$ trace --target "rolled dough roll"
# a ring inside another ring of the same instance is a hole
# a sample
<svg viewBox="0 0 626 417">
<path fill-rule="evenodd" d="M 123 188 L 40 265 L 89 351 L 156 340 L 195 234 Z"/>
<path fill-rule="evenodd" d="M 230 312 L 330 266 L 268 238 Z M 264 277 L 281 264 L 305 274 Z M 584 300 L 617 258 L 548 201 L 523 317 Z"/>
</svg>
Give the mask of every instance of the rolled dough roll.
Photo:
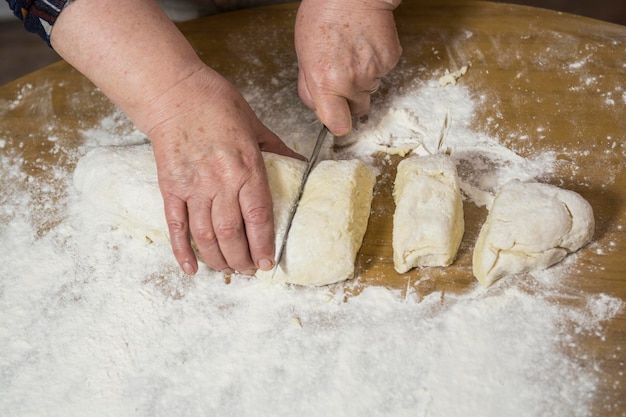
<svg viewBox="0 0 626 417">
<path fill-rule="evenodd" d="M 503 186 L 495 197 L 487 219 L 481 229 L 473 252 L 473 274 L 485 288 L 504 276 L 545 269 L 561 261 L 568 253 L 575 252 L 591 240 L 594 232 L 594 218 L 592 209 L 589 203 L 577 193 L 550 185 L 535 182 L 525 183 L 514 180 Z"/>
<path fill-rule="evenodd" d="M 393 194 L 396 205 L 393 222 L 393 239 L 392 239 L 394 267 L 397 272 L 404 273 L 414 267 L 447 266 L 451 264 L 456 256 L 464 231 L 463 206 L 455 164 L 447 155 L 438 154 L 404 159 L 398 165 Z"/>
<path fill-rule="evenodd" d="M 135 237 L 159 243 L 169 243 L 169 235 L 163 207 L 163 200 L 159 190 L 156 166 L 151 145 L 138 145 L 119 147 L 102 147 L 93 149 L 80 159 L 75 169 L 73 177 L 74 185 L 81 194 L 81 198 L 89 202 L 96 210 L 109 216 L 113 226 L 122 227 Z"/>
<path fill-rule="evenodd" d="M 362 242 L 369 216 L 374 180 L 374 176 L 362 162 L 355 161 L 322 161 L 311 173 L 292 227 L 281 265 L 278 269 L 275 277 L 277 281 L 307 285 L 324 285 L 345 280 L 353 276 L 355 259 Z M 158 185 L 156 167 L 151 145 L 121 147 L 103 147 L 92 150 L 79 161 L 74 172 L 74 183 L 84 199 L 101 213 L 105 213 L 113 226 L 122 228 L 135 237 L 158 243 L 169 243 L 169 235 L 163 209 L 163 202 Z M 306 167 L 306 162 L 270 153 L 263 154 L 273 201 L 276 242 L 280 241 L 285 232 L 287 219 Z M 257 271 L 257 277 L 270 277 L 272 272 Z"/>
<path fill-rule="evenodd" d="M 311 172 L 291 228 L 282 261 L 277 268 L 274 280 L 302 285 L 319 286 L 343 281 L 353 277 L 356 257 L 365 233 L 369 217 L 375 177 L 363 162 L 357 160 L 343 161 L 326 160 L 319 163 Z M 287 216 L 299 184 L 300 176 L 290 189 L 273 187 L 270 179 L 273 198 L 277 247 L 285 232 L 284 220 Z M 257 271 L 257 277 L 268 279 L 272 276 L 273 271 Z"/>
</svg>

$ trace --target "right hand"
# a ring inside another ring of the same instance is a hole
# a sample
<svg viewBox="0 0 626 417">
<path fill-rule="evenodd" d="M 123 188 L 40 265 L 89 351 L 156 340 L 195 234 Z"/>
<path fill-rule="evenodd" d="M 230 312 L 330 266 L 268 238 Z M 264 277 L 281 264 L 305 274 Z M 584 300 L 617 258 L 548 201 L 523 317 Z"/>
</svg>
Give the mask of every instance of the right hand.
<svg viewBox="0 0 626 417">
<path fill-rule="evenodd" d="M 303 0 L 299 7 L 296 19 L 295 34 L 295 44 L 298 58 L 299 70 L 298 88 L 299 94 L 304 103 L 315 112 L 319 119 L 336 136 L 347 135 L 351 129 L 352 116 L 358 116 L 368 113 L 370 105 L 370 93 L 378 88 L 381 78 L 394 68 L 400 58 L 402 50 L 396 29 L 393 13 L 394 8 L 399 4 L 399 0 Z"/>
</svg>

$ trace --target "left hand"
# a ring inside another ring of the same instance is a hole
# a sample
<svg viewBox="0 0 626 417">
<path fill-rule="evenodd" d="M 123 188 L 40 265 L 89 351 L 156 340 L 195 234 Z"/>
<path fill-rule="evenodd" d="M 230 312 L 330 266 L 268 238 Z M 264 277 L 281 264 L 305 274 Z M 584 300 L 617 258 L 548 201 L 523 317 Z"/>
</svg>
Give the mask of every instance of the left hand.
<svg viewBox="0 0 626 417">
<path fill-rule="evenodd" d="M 394 68 L 402 53 L 393 15 L 393 11 L 398 4 L 399 0 L 303 0 L 298 10 L 295 31 L 295 43 L 299 66 L 298 92 L 303 102 L 316 113 L 318 118 L 335 136 L 343 136 L 351 131 L 352 115 L 358 116 L 368 113 L 370 104 L 370 93 L 378 88 L 381 78 Z"/>
</svg>

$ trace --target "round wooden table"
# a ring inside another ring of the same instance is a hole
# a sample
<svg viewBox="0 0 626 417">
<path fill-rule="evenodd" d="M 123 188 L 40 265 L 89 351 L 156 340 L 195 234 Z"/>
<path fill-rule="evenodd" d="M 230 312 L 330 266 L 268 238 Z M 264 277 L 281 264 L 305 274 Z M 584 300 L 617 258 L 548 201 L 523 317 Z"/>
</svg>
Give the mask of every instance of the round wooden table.
<svg viewBox="0 0 626 417">
<path fill-rule="evenodd" d="M 482 100 L 472 127 L 500 139 L 502 143 L 524 157 L 545 150 L 555 151 L 562 162 L 548 182 L 578 192 L 593 205 L 597 224 L 593 243 L 579 252 L 569 278 L 572 292 L 604 293 L 626 301 L 626 27 L 540 9 L 478 1 L 404 1 L 395 14 L 404 50 L 403 59 L 390 76 L 399 85 L 418 79 L 434 79 L 446 69 L 455 70 L 471 62 L 470 72 L 458 81 Z M 113 106 L 90 82 L 64 62 L 60 62 L 0 87 L 2 156 L 23 157 L 23 169 L 28 175 L 53 177 L 54 165 L 71 169 L 75 162 L 65 150 L 79 145 L 79 132 L 97 125 L 105 115 L 113 113 Z M 297 68 L 293 42 L 293 25 L 297 4 L 285 4 L 202 18 L 178 25 L 203 59 L 242 89 L 252 85 L 261 85 L 287 95 L 286 102 L 297 103 Z M 401 276 L 393 270 L 391 256 L 391 219 L 394 207 L 390 191 L 392 175 L 378 182 L 373 214 L 357 262 L 358 280 L 346 286 L 347 297 L 370 285 L 383 285 L 404 290 L 409 285 L 422 296 L 434 291 L 461 292 L 475 284 L 471 271 L 471 249 L 487 210 L 465 203 L 467 231 L 457 261 L 450 268 L 430 270 L 428 280 L 421 280 L 425 271 L 417 269 Z M 580 337 L 591 361 L 603 371 L 593 415 L 626 415 L 626 310 L 606 324 L 606 339 Z M 50 207 L 45 218 L 37 219 L 40 233 L 62 221 L 62 208 Z M 313 120 L 309 111 L 299 104 L 303 120 Z M 388 84 L 384 84 L 380 94 L 390 94 Z M 381 167 L 393 174 L 393 164 Z M 48 198 L 55 191 L 41 190 Z"/>
</svg>

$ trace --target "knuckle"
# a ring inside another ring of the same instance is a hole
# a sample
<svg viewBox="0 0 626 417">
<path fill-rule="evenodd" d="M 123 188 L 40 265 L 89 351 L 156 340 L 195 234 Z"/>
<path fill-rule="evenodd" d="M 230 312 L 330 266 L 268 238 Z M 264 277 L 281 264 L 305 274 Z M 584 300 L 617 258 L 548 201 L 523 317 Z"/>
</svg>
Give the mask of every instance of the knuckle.
<svg viewBox="0 0 626 417">
<path fill-rule="evenodd" d="M 254 225 L 260 225 L 265 224 L 271 221 L 273 217 L 272 208 L 267 206 L 257 206 L 249 208 L 244 214 L 244 217 L 247 224 Z"/>
<path fill-rule="evenodd" d="M 243 229 L 242 229 L 241 225 L 229 222 L 225 222 L 215 226 L 215 235 L 218 240 L 222 240 L 229 241 L 235 239 L 242 234 Z"/>
<path fill-rule="evenodd" d="M 167 221 L 167 225 L 171 235 L 179 236 L 179 235 L 188 233 L 187 232 L 187 223 L 178 219 L 170 219 Z"/>
<path fill-rule="evenodd" d="M 197 245 L 204 247 L 215 245 L 217 242 L 217 237 L 212 228 L 206 227 L 196 227 L 192 232 L 193 238 Z"/>
</svg>

